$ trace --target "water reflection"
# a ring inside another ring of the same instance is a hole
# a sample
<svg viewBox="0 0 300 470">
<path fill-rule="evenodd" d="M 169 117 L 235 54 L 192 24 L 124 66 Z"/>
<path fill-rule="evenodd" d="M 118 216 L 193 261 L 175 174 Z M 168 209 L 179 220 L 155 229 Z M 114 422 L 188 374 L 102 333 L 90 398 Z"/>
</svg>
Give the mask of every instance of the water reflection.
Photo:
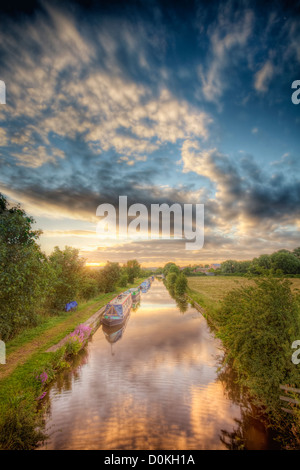
<svg viewBox="0 0 300 470">
<path fill-rule="evenodd" d="M 79 364 L 61 374 L 50 390 L 50 405 L 46 419 L 50 437 L 43 448 L 54 449 L 229 449 L 237 439 L 239 422 L 247 427 L 246 418 L 240 403 L 227 391 L 231 386 L 225 370 L 223 377 L 218 376 L 218 364 L 223 354 L 220 343 L 212 334 L 204 318 L 193 308 L 188 305 L 180 307 L 185 310 L 184 316 L 161 282 L 154 281 L 149 291 L 141 296 L 141 302 L 136 311 L 132 310 L 126 325 L 113 332 L 100 328 L 89 344 L 85 355 L 78 359 Z M 259 440 L 258 448 L 262 448 L 261 437 L 258 430 L 253 439 L 253 446 Z M 242 432 L 243 444 L 245 448 L 244 429 Z M 113 344 L 113 356 L 108 342 Z"/>
</svg>

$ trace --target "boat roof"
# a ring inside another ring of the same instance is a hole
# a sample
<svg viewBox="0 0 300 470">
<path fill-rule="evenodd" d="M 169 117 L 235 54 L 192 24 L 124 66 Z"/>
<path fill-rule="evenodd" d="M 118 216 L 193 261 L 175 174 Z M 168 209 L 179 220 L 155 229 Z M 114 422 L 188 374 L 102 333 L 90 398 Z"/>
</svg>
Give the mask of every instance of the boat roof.
<svg viewBox="0 0 300 470">
<path fill-rule="evenodd" d="M 110 304 L 117 305 L 123 304 L 128 297 L 131 296 L 131 293 L 122 293 L 113 299 L 110 303 Z"/>
</svg>

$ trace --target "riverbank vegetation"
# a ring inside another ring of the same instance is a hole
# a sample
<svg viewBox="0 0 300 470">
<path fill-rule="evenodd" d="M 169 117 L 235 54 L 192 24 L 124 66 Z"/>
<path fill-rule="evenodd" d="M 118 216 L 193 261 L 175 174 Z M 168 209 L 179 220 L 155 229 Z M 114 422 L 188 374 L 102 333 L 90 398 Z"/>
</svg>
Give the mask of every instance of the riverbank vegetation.
<svg viewBox="0 0 300 470">
<path fill-rule="evenodd" d="M 300 338 L 300 300 L 299 293 L 300 283 L 299 279 L 276 278 L 273 276 L 261 277 L 248 279 L 220 277 L 188 278 L 188 295 L 203 307 L 207 315 L 212 321 L 216 328 L 216 334 L 222 341 L 227 353 L 224 360 L 230 361 L 237 373 L 239 383 L 245 386 L 254 403 L 260 408 L 280 437 L 281 443 L 286 448 L 300 447 L 300 418 L 297 405 L 290 409 L 295 415 L 282 411 L 283 405 L 279 398 L 280 394 L 280 385 L 287 385 L 291 387 L 300 388 L 300 382 L 299 366 L 292 363 L 292 343 Z"/>
<path fill-rule="evenodd" d="M 134 259 L 121 266 L 117 263 L 107 263 L 104 268 L 95 270 L 87 268 L 84 260 L 80 258 L 78 250 L 70 247 L 63 249 L 56 247 L 51 255 L 47 256 L 42 252 L 38 242 L 41 232 L 33 229 L 34 220 L 19 206 L 9 206 L 5 197 L 0 194 L 0 339 L 6 341 L 6 364 L 1 366 L 0 373 L 0 449 L 33 449 L 43 437 L 43 424 L 40 404 L 46 393 L 48 385 L 62 367 L 67 367 L 68 359 L 78 352 L 86 343 L 91 332 L 83 323 L 116 295 L 128 287 L 138 286 L 147 274 L 142 272 L 139 263 Z M 55 352 L 46 352 L 48 348 L 59 342 L 65 335 L 69 335 L 69 339 L 62 348 Z M 78 307 L 77 311 L 65 312 L 65 305 L 72 300 L 77 300 Z"/>
<path fill-rule="evenodd" d="M 79 255 L 79 251 L 71 247 L 57 248 L 47 257 L 41 250 L 38 242 L 41 232 L 33 229 L 34 220 L 29 216 L 18 206 L 9 206 L 5 197 L 0 194 L 0 339 L 8 341 L 27 328 L 31 328 L 40 324 L 51 315 L 60 315 L 64 310 L 66 304 L 74 300 L 78 303 L 94 298 L 99 294 L 113 292 L 119 285 L 126 287 L 128 283 L 132 284 L 134 280 L 142 275 L 139 263 L 135 260 L 129 260 L 124 266 L 108 262 L 103 269 L 93 270 L 86 267 L 85 262 Z"/>
<path fill-rule="evenodd" d="M 13 339 L 7 343 L 7 364 L 0 367 L 0 449 L 33 449 L 46 437 L 43 433 L 43 395 L 47 390 L 49 385 L 61 368 L 68 367 L 68 361 L 72 359 L 72 354 L 78 352 L 81 347 L 78 343 L 84 333 L 84 342 L 86 331 L 78 330 L 78 326 L 83 323 L 116 295 L 123 291 L 123 287 L 116 287 L 115 291 L 108 293 L 101 293 L 96 297 L 80 304 L 76 312 L 70 314 L 65 312 L 56 316 L 50 316 L 42 323 L 35 327 L 24 330 Z M 55 352 L 45 352 L 52 346 L 58 343 L 68 335 L 75 338 Z M 128 287 L 134 287 L 140 284 L 144 278 L 137 278 L 133 284 L 129 284 Z M 45 373 L 47 377 L 44 381 L 35 379 Z"/>
</svg>

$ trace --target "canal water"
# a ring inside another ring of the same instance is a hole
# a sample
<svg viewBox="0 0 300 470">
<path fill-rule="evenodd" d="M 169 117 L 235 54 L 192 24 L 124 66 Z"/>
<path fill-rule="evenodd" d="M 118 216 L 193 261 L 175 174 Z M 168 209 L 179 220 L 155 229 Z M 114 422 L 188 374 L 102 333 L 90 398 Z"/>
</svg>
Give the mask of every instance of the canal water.
<svg viewBox="0 0 300 470">
<path fill-rule="evenodd" d="M 125 326 L 119 330 L 104 330 L 101 326 L 94 335 L 85 350 L 76 359 L 72 368 L 61 373 L 50 388 L 45 403 L 47 410 L 45 418 L 48 439 L 41 449 L 91 449 L 120 450 L 147 449 L 156 450 L 207 449 L 269 449 L 275 447 L 263 424 L 253 416 L 254 411 L 237 387 L 230 370 L 219 369 L 223 354 L 222 345 L 217 339 L 200 313 L 189 305 L 178 305 L 160 280 L 155 280 L 147 293 L 141 294 L 141 304 L 132 310 Z"/>
</svg>

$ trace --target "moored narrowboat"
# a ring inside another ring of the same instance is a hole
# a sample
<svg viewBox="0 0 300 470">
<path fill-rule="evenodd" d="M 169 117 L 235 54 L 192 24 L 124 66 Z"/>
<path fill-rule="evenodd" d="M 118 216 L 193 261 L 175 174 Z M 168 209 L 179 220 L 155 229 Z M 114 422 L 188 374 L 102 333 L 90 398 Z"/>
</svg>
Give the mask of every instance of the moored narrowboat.
<svg viewBox="0 0 300 470">
<path fill-rule="evenodd" d="M 111 326 L 123 323 L 129 314 L 132 303 L 132 297 L 131 293 L 126 293 L 121 294 L 116 297 L 110 302 L 107 304 L 102 318 L 102 323 L 108 326 Z"/>
<path fill-rule="evenodd" d="M 130 288 L 129 291 L 131 293 L 132 297 L 132 302 L 135 303 L 137 302 L 140 297 L 140 288 L 138 287 L 134 287 L 136 288 Z"/>
<path fill-rule="evenodd" d="M 150 282 L 147 278 L 147 280 L 143 281 L 140 286 L 141 288 L 142 293 L 146 293 L 149 290 L 150 286 Z"/>
</svg>

